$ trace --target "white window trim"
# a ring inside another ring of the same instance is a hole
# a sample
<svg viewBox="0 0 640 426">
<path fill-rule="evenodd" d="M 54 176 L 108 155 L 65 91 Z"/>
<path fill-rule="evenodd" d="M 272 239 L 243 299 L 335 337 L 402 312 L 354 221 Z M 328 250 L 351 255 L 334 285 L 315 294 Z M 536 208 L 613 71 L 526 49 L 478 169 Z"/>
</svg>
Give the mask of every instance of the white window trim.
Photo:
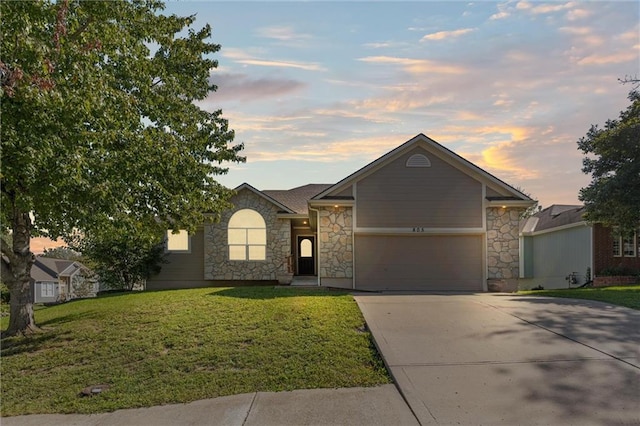
<svg viewBox="0 0 640 426">
<path fill-rule="evenodd" d="M 622 257 L 623 252 L 622 241 L 622 237 L 618 235 L 613 237 L 613 241 L 614 243 L 617 239 L 618 245 L 618 253 L 616 254 L 614 250 L 614 246 L 612 244 L 612 250 L 614 259 L 615 258 Z"/>
<path fill-rule="evenodd" d="M 191 253 L 192 245 L 192 235 L 188 235 L 187 240 L 187 249 L 183 250 L 169 249 L 169 236 L 172 232 L 172 230 L 167 230 L 167 233 L 165 237 L 165 253 L 180 254 L 189 254 Z M 179 231 L 183 231 L 185 230 L 181 230 Z"/>
<path fill-rule="evenodd" d="M 232 215 L 227 226 L 227 239 L 229 236 L 229 231 L 234 230 L 241 230 L 245 232 L 245 239 L 246 243 L 242 244 L 237 244 L 229 243 L 228 238 L 227 241 L 227 257 L 230 262 L 267 262 L 267 231 L 266 222 L 263 215 L 257 210 L 249 208 L 245 208 L 237 211 Z M 248 210 L 258 214 L 264 223 L 264 227 L 248 227 L 228 226 L 234 216 L 244 210 Z M 264 244 L 251 244 L 249 241 L 249 231 L 256 230 L 264 232 Z M 264 247 L 264 258 L 254 259 L 250 258 L 250 247 Z M 244 259 L 231 259 L 231 247 L 244 247 Z"/>
<path fill-rule="evenodd" d="M 244 244 L 234 244 L 228 243 L 227 245 L 229 249 L 232 247 L 245 247 L 245 259 L 230 259 L 230 250 L 226 251 L 229 257 L 229 261 L 236 262 L 245 262 L 250 261 L 261 262 L 266 261 L 266 244 L 252 244 L 248 243 Z M 264 247 L 265 251 L 265 259 L 250 259 L 250 247 Z M 249 234 L 248 236 L 250 230 L 260 230 L 266 232 L 266 228 L 249 228 L 227 227 L 227 234 L 229 230 L 242 230 L 246 232 L 245 239 L 247 241 L 249 240 Z M 266 234 L 265 237 L 266 240 Z"/>
<path fill-rule="evenodd" d="M 40 282 L 41 297 L 46 298 L 55 297 L 55 283 L 49 282 Z"/>
<path fill-rule="evenodd" d="M 635 231 L 631 237 L 632 241 L 631 244 L 632 250 L 633 250 L 631 254 L 626 254 L 625 249 L 625 243 L 624 245 L 625 240 L 622 236 L 620 237 L 621 241 L 620 240 L 621 253 L 623 257 L 628 257 L 630 258 L 637 257 L 637 235 Z"/>
</svg>

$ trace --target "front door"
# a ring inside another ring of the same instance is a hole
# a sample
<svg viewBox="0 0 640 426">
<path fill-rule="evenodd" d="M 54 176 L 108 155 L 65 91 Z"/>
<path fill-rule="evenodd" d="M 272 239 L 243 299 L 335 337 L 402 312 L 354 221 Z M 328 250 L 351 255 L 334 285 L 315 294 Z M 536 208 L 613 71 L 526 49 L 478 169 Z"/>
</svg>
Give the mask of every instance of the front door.
<svg viewBox="0 0 640 426">
<path fill-rule="evenodd" d="M 315 238 L 312 236 L 298 236 L 297 241 L 297 275 L 315 275 Z"/>
</svg>

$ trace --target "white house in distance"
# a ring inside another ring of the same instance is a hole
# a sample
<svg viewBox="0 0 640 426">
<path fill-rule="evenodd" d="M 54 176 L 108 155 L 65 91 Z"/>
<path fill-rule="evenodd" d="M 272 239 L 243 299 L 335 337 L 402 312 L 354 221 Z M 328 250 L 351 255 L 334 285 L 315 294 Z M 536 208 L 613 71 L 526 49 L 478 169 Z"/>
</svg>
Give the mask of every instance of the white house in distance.
<svg viewBox="0 0 640 426">
<path fill-rule="evenodd" d="M 99 285 L 92 272 L 79 262 L 75 261 L 42 257 L 37 256 L 31 270 L 31 289 L 34 303 L 49 303 L 66 301 L 77 298 L 95 297 L 99 289 Z"/>
</svg>

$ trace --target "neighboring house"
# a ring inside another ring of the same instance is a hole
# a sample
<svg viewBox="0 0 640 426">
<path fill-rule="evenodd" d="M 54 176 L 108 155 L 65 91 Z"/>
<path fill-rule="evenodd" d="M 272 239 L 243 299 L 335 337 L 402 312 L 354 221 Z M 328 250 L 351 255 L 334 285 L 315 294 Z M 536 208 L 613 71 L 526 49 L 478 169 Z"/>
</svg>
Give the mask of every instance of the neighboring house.
<svg viewBox="0 0 640 426">
<path fill-rule="evenodd" d="M 91 271 L 79 262 L 66 260 L 42 257 L 37 257 L 31 269 L 31 286 L 34 303 L 38 303 L 59 302 L 77 298 L 96 297 L 98 290 L 98 283 Z"/>
<path fill-rule="evenodd" d="M 168 233 L 167 249 L 169 254 L 161 272 L 147 281 L 147 289 L 181 288 L 289 281 L 292 274 L 315 277 L 317 285 L 366 290 L 425 290 L 484 291 L 495 286 L 516 288 L 519 274 L 519 215 L 534 203 L 529 197 L 427 137 L 420 134 L 335 184 L 307 185 L 289 190 L 261 191 L 246 183 L 239 186 L 231 200 L 234 207 L 222 214 L 220 222 L 202 225 L 194 235 Z"/>
<path fill-rule="evenodd" d="M 525 289 L 541 286 L 545 288 L 569 288 L 568 276 L 575 273 L 576 281 L 571 287 L 579 286 L 594 278 L 599 280 L 603 276 L 617 274 L 623 275 L 629 271 L 640 272 L 640 241 L 638 237 L 640 230 L 630 235 L 623 237 L 611 229 L 598 224 L 589 224 L 584 219 L 584 207 L 576 205 L 553 205 L 535 214 L 522 223 L 521 230 L 521 263 L 520 288 Z"/>
</svg>

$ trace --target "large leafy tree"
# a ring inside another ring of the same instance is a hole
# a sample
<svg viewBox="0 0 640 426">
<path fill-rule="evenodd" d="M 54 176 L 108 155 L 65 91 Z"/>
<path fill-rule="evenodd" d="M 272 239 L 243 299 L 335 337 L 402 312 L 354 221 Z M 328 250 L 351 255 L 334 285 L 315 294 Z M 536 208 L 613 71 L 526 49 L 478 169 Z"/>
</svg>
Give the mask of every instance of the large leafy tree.
<svg viewBox="0 0 640 426">
<path fill-rule="evenodd" d="M 620 228 L 621 232 L 630 232 L 640 224 L 640 93 L 634 89 L 628 96 L 631 103 L 627 109 L 621 112 L 618 119 L 606 121 L 603 129 L 594 124 L 585 136 L 578 141 L 579 149 L 587 155 L 583 160 L 583 172 L 592 176 L 590 184 L 580 190 L 579 199 L 584 202 L 586 209 L 586 217 L 589 221 L 602 223 L 608 226 Z"/>
<path fill-rule="evenodd" d="M 192 229 L 206 217 L 214 217 L 224 207 L 231 192 L 215 181 L 215 175 L 227 172 L 222 163 L 244 160 L 238 155 L 243 145 L 232 145 L 234 134 L 219 111 L 208 112 L 194 105 L 216 87 L 209 82 L 210 72 L 218 63 L 210 57 L 220 46 L 209 42 L 211 31 L 208 25 L 198 30 L 192 28 L 195 17 L 162 16 L 163 3 L 155 0 L 103 1 L 38 0 L 0 2 L 2 33 L 0 56 L 1 108 L 1 219 L 3 230 L 11 231 L 12 243 L 2 240 L 2 280 L 10 287 L 11 297 L 9 335 L 36 331 L 29 289 L 30 268 L 35 258 L 30 249 L 30 238 L 35 235 L 66 239 L 103 228 L 137 229 L 144 234 L 155 235 L 167 228 Z"/>
</svg>

